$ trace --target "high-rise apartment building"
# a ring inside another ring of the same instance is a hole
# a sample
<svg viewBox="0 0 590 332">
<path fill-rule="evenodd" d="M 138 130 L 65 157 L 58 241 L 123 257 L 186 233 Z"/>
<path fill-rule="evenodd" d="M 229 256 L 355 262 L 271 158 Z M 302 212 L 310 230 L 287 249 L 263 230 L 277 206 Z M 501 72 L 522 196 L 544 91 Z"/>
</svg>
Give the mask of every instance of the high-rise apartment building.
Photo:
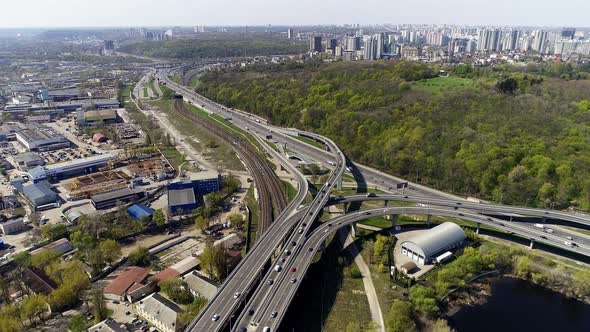
<svg viewBox="0 0 590 332">
<path fill-rule="evenodd" d="M 540 53 L 546 53 L 547 51 L 548 42 L 549 36 L 547 31 L 541 30 L 535 30 L 537 31 L 533 31 L 533 34 L 532 49 Z"/>
<path fill-rule="evenodd" d="M 501 45 L 501 31 L 498 29 L 484 29 L 479 32 L 479 36 L 478 41 L 477 50 L 482 52 L 487 51 L 496 51 L 500 49 Z"/>
<path fill-rule="evenodd" d="M 287 31 L 287 38 L 290 40 L 294 39 L 294 33 L 293 29 L 289 28 Z"/>
<path fill-rule="evenodd" d="M 320 36 L 314 36 L 310 38 L 310 52 L 321 52 L 322 50 L 322 37 Z"/>
</svg>

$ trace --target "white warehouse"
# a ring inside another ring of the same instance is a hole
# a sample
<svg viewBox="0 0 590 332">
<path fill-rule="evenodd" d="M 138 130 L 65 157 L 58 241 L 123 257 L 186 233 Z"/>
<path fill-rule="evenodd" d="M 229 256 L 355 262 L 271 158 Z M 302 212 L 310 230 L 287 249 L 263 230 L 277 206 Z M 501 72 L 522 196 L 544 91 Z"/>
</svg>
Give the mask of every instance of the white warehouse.
<svg viewBox="0 0 590 332">
<path fill-rule="evenodd" d="M 81 159 L 77 159 L 65 162 L 43 166 L 39 166 L 29 170 L 28 173 L 32 181 L 35 182 L 49 178 L 55 179 L 55 180 L 74 175 L 96 172 L 100 167 L 105 166 L 110 162 L 117 160 L 117 155 L 110 153 L 96 155 Z"/>
<path fill-rule="evenodd" d="M 458 248 L 462 246 L 466 237 L 461 227 L 454 223 L 449 222 L 445 222 L 433 228 L 422 232 L 418 235 L 401 243 L 401 250 L 403 254 L 420 264 L 428 264 L 434 260 L 436 255 L 449 250 Z"/>
<path fill-rule="evenodd" d="M 26 128 L 16 132 L 15 137 L 17 141 L 21 144 L 29 151 L 46 151 L 70 147 L 70 142 L 67 138 L 51 128 L 46 126 L 31 123 L 26 125 Z"/>
</svg>

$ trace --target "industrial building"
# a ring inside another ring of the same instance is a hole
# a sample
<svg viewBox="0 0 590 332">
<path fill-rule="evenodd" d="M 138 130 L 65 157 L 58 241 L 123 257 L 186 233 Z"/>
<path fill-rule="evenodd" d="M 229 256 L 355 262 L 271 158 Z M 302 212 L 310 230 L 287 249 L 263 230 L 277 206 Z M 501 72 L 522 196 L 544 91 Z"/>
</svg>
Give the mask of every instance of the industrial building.
<svg viewBox="0 0 590 332">
<path fill-rule="evenodd" d="M 108 165 L 112 161 L 116 160 L 117 156 L 116 155 L 107 153 L 108 154 L 97 155 L 81 159 L 77 159 L 65 162 L 43 166 L 39 166 L 29 170 L 28 173 L 31 180 L 35 182 L 50 178 L 55 179 L 59 179 L 75 175 L 93 172 L 97 172 L 98 168 Z"/>
<path fill-rule="evenodd" d="M 72 112 L 81 109 L 108 109 L 119 108 L 120 106 L 119 102 L 115 99 L 84 99 L 82 100 L 74 100 L 59 102 L 26 104 L 16 105 L 7 105 L 4 110 L 6 112 L 16 116 L 27 114 L 29 112 L 53 111 L 58 110 L 62 112 Z"/>
<path fill-rule="evenodd" d="M 14 234 L 21 232 L 28 229 L 28 227 L 24 222 L 22 217 L 17 217 L 19 218 L 10 219 L 4 222 L 0 222 L 0 230 L 1 230 L 3 234 L 7 235 Z"/>
<path fill-rule="evenodd" d="M 22 187 L 22 193 L 23 195 L 31 205 L 35 209 L 41 206 L 48 204 L 54 203 L 58 201 L 59 197 L 52 189 L 52 186 L 46 181 L 41 181 Z"/>
<path fill-rule="evenodd" d="M 45 160 L 39 156 L 39 154 L 32 152 L 26 152 L 13 157 L 17 163 L 19 169 L 23 171 L 27 171 L 28 170 L 38 166 L 42 166 L 45 164 Z"/>
<path fill-rule="evenodd" d="M 12 141 L 16 140 L 16 132 L 18 132 L 26 128 L 26 125 L 22 123 L 18 122 L 4 122 L 0 127 L 0 141 Z"/>
<path fill-rule="evenodd" d="M 108 209 L 116 206 L 121 203 L 128 203 L 143 198 L 145 195 L 145 191 L 138 189 L 131 189 L 127 187 L 123 187 L 125 188 L 117 189 L 112 191 L 96 194 L 90 197 L 92 203 L 97 210 L 104 209 Z"/>
<path fill-rule="evenodd" d="M 57 240 L 42 247 L 32 251 L 30 255 L 34 255 L 46 250 L 52 250 L 56 251 L 62 255 L 71 251 L 74 249 L 72 245 L 69 240 L 65 238 L 62 238 Z"/>
<path fill-rule="evenodd" d="M 66 148 L 70 146 L 70 141 L 65 136 L 60 134 L 53 129 L 43 125 L 32 123 L 28 123 L 25 128 L 15 133 L 16 140 L 29 151 L 48 151 L 62 148 Z"/>
<path fill-rule="evenodd" d="M 430 264 L 436 257 L 436 255 L 449 250 L 455 249 L 462 246 L 466 237 L 461 227 L 454 223 L 449 222 L 445 222 L 433 228 L 422 232 L 418 235 L 401 243 L 401 250 L 402 254 L 408 256 L 414 261 L 420 264 Z"/>
<path fill-rule="evenodd" d="M 128 208 L 128 215 L 137 220 L 142 220 L 146 218 L 150 221 L 153 216 L 154 212 L 154 210 L 142 204 L 135 204 Z"/>
<path fill-rule="evenodd" d="M 196 179 L 171 183 L 167 186 L 168 192 L 168 201 L 169 211 L 171 215 L 178 215 L 188 213 L 197 208 L 202 199 L 203 196 L 210 193 L 220 191 L 222 184 L 222 180 L 221 175 L 211 172 L 204 172 L 199 179 Z"/>
<path fill-rule="evenodd" d="M 105 109 L 103 110 L 88 110 L 90 111 L 81 110 L 77 111 L 76 116 L 78 124 L 82 126 L 94 126 L 103 125 L 111 123 L 116 123 L 117 119 L 117 111 L 114 109 Z"/>
</svg>

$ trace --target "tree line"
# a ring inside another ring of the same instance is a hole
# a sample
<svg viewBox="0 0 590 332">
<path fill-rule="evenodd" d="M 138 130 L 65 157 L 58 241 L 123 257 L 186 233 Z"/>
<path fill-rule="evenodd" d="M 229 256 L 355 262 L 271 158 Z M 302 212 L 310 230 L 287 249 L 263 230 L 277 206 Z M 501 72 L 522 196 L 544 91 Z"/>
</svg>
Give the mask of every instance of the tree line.
<svg viewBox="0 0 590 332">
<path fill-rule="evenodd" d="M 288 63 L 216 70 L 200 77 L 197 92 L 224 104 L 261 115 L 275 124 L 314 131 L 332 138 L 354 160 L 406 178 L 410 180 L 459 194 L 480 197 L 502 203 L 542 207 L 590 209 L 590 82 L 586 67 L 569 65 L 533 65 L 522 68 L 503 66 L 492 68 L 478 68 L 462 65 L 452 67 L 404 61 L 372 61 L 374 62 Z M 437 93 L 417 83 L 439 76 L 443 69 L 450 75 L 469 79 L 473 83 L 463 86 L 450 86 Z"/>
</svg>

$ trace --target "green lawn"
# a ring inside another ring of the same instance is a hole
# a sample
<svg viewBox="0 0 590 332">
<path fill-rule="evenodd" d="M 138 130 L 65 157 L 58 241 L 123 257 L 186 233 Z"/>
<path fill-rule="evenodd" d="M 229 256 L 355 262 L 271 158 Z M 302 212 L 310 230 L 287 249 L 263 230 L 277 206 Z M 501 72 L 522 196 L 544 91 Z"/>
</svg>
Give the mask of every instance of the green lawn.
<svg viewBox="0 0 590 332">
<path fill-rule="evenodd" d="M 474 81 L 471 79 L 449 76 L 444 77 L 436 77 L 431 79 L 423 80 L 414 83 L 415 87 L 423 88 L 437 94 L 442 92 L 443 90 L 467 87 L 473 85 Z"/>
<path fill-rule="evenodd" d="M 281 181 L 283 184 L 285 190 L 283 191 L 287 192 L 288 200 L 291 201 L 294 199 L 297 194 L 297 189 L 287 181 Z"/>
<path fill-rule="evenodd" d="M 324 144 L 321 143 L 309 138 L 300 136 L 288 135 L 290 136 L 301 141 L 310 145 L 312 145 L 321 149 L 323 149 L 325 148 Z"/>
<path fill-rule="evenodd" d="M 151 79 L 148 84 L 149 84 L 149 86 L 152 90 L 153 94 L 156 96 L 158 96 L 157 91 L 155 87 L 155 83 L 154 79 Z"/>
</svg>

